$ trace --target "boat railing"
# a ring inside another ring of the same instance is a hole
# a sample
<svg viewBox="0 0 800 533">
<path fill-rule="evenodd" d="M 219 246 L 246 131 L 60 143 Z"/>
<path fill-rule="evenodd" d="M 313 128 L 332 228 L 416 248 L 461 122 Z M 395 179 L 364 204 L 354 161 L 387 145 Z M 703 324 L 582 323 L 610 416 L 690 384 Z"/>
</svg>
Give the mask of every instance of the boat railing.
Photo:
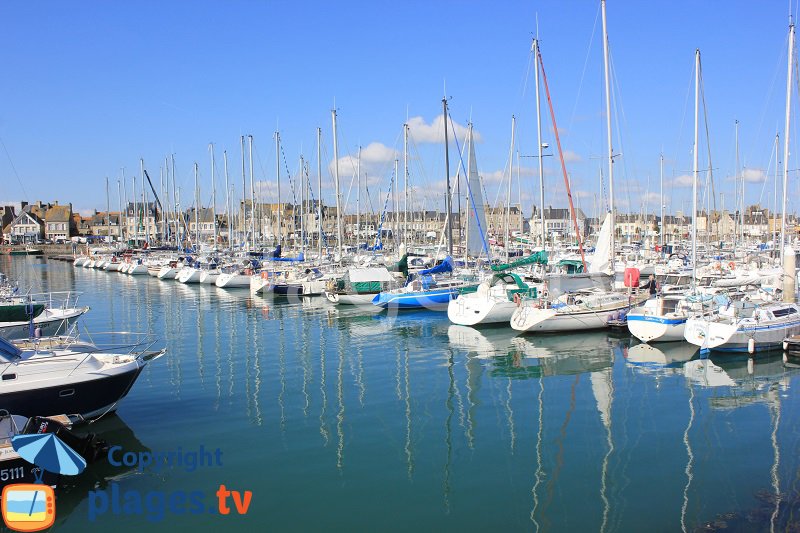
<svg viewBox="0 0 800 533">
<path fill-rule="evenodd" d="M 43 303 L 50 309 L 65 309 L 78 307 L 78 299 L 82 292 L 72 291 L 56 291 L 58 292 L 38 293 L 28 293 L 25 296 L 30 303 Z"/>
</svg>

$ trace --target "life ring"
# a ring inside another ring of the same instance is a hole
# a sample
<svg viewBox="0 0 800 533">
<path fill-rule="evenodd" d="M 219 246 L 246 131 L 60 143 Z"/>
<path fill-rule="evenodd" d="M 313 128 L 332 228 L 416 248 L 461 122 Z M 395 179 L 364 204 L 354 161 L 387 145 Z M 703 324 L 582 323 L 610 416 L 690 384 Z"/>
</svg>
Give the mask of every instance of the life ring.
<svg viewBox="0 0 800 533">
<path fill-rule="evenodd" d="M 729 261 L 728 266 L 730 270 L 735 270 L 735 263 L 733 261 Z"/>
<path fill-rule="evenodd" d="M 522 301 L 521 297 L 519 293 L 515 293 L 513 297 L 513 300 L 516 306 L 518 307 L 520 306 Z"/>
</svg>

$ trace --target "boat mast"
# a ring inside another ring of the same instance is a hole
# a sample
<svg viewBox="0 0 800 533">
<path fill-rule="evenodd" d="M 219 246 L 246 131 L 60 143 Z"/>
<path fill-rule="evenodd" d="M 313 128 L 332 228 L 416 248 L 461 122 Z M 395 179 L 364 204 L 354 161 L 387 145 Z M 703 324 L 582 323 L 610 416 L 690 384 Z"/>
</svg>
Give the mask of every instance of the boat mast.
<svg viewBox="0 0 800 533">
<path fill-rule="evenodd" d="M 664 229 L 665 229 L 664 211 L 663 188 L 663 166 L 664 158 L 662 152 L 660 155 L 660 238 L 661 254 L 663 259 L 665 253 L 664 249 L 665 241 Z"/>
<path fill-rule="evenodd" d="M 699 155 L 698 150 L 699 97 L 700 71 L 700 51 L 696 48 L 695 57 L 695 95 L 694 118 L 693 169 L 692 198 L 692 282 L 693 286 L 696 282 L 697 259 L 696 250 L 697 224 L 697 195 Z"/>
<path fill-rule="evenodd" d="M 515 116 L 512 114 L 512 120 L 511 143 L 509 155 L 509 177 L 507 191 L 505 226 L 505 240 L 506 262 L 510 262 L 510 242 L 511 238 L 510 223 L 510 205 L 513 176 L 513 157 L 515 142 Z"/>
<path fill-rule="evenodd" d="M 614 271 L 615 251 L 615 214 L 613 181 L 613 148 L 611 122 L 610 87 L 609 56 L 608 36 L 606 18 L 606 0 L 601 0 L 603 36 L 604 66 L 605 90 L 605 101 L 607 125 L 608 153 L 609 181 L 609 201 L 611 234 L 610 239 L 610 262 L 611 270 Z"/>
<path fill-rule="evenodd" d="M 246 205 L 247 197 L 246 177 L 245 160 L 245 148 L 244 135 L 240 135 L 241 153 L 241 164 L 242 186 L 242 205 L 241 218 L 239 222 L 239 225 L 241 229 L 240 239 L 244 245 L 247 241 L 246 237 L 247 235 Z"/>
<path fill-rule="evenodd" d="M 211 171 L 212 193 L 212 206 L 211 206 L 214 241 L 213 249 L 216 250 L 218 239 L 218 232 L 215 209 L 216 211 L 216 197 L 215 174 L 215 160 L 214 147 L 213 142 L 209 144 L 211 155 Z"/>
<path fill-rule="evenodd" d="M 743 195 L 744 191 L 743 178 L 740 171 L 739 146 L 739 121 L 735 119 L 735 149 L 736 153 L 735 170 L 735 182 L 737 205 L 738 217 L 737 215 L 738 227 L 738 232 L 734 239 L 736 244 L 736 237 L 738 237 L 738 242 L 744 244 L 744 202 Z M 740 189 L 740 178 L 742 182 Z"/>
<path fill-rule="evenodd" d="M 223 154 L 224 169 L 226 189 L 226 216 L 228 228 L 228 249 L 232 248 L 233 244 L 232 239 L 232 225 L 231 220 L 232 210 L 230 194 L 231 192 L 231 188 L 229 182 L 228 166 L 227 151 L 224 149 Z"/>
<path fill-rule="evenodd" d="M 200 192 L 198 178 L 198 165 L 195 161 L 194 166 L 195 196 L 195 245 L 193 246 L 197 252 L 200 241 L 199 216 L 200 196 Z"/>
<path fill-rule="evenodd" d="M 175 154 L 171 154 L 172 177 L 173 177 L 172 183 L 173 195 L 173 199 L 175 207 L 175 226 L 176 244 L 180 249 L 180 231 L 179 218 L 180 214 L 178 198 L 176 190 L 175 160 L 174 155 Z"/>
<path fill-rule="evenodd" d="M 543 165 L 543 152 L 541 126 L 540 97 L 539 68 L 539 62 L 538 39 L 534 39 L 533 44 L 533 52 L 535 56 L 535 74 L 536 96 L 537 134 L 537 142 L 540 194 L 540 213 L 541 235 L 541 245 L 544 250 L 546 239 L 546 233 L 544 207 L 544 188 Z"/>
<path fill-rule="evenodd" d="M 404 132 L 404 190 L 403 209 L 404 213 L 403 224 L 402 241 L 408 247 L 408 202 L 409 195 L 408 184 L 409 171 L 408 164 L 408 140 L 409 128 L 407 123 L 403 124 Z"/>
<path fill-rule="evenodd" d="M 304 207 L 306 190 L 305 187 L 305 164 L 303 156 L 301 154 L 300 159 L 300 227 L 300 238 L 301 250 L 305 251 L 305 240 L 304 236 L 305 226 L 305 219 L 304 215 L 305 211 Z M 295 226 L 295 243 L 296 241 L 296 228 Z"/>
<path fill-rule="evenodd" d="M 340 262 L 343 258 L 342 251 L 342 217 L 340 195 L 340 182 L 339 175 L 338 152 L 337 127 L 337 114 L 335 109 L 331 110 L 332 116 L 333 139 L 334 161 L 334 170 L 335 184 L 336 206 L 337 234 L 337 248 Z"/>
<path fill-rule="evenodd" d="M 775 142 L 775 172 L 773 192 L 773 213 L 772 218 L 773 232 L 773 247 L 777 242 L 777 225 L 775 215 L 777 211 L 777 191 L 779 179 L 778 159 L 779 157 L 779 133 L 776 133 Z"/>
<path fill-rule="evenodd" d="M 322 198 L 321 199 L 322 191 L 321 158 L 321 128 L 317 127 L 317 161 L 318 183 L 317 215 L 318 233 L 318 264 L 322 264 L 322 252 L 323 230 L 323 221 Z"/>
<path fill-rule="evenodd" d="M 450 180 L 449 161 L 448 133 L 447 124 L 448 111 L 447 106 L 447 101 L 446 96 L 442 98 L 443 112 L 444 138 L 445 152 L 446 193 L 445 195 L 446 213 L 447 243 L 448 249 L 448 255 L 452 257 L 453 253 L 452 224 L 451 188 Z"/>
<path fill-rule="evenodd" d="M 275 132 L 276 154 L 276 176 L 277 198 L 277 241 L 280 245 L 282 241 L 282 213 L 280 187 L 280 135 L 278 131 Z"/>
<path fill-rule="evenodd" d="M 250 188 L 251 210 L 251 224 L 252 250 L 255 250 L 256 245 L 255 222 L 255 191 L 254 178 L 253 155 L 253 135 L 248 135 L 249 153 Z"/>
<path fill-rule="evenodd" d="M 111 228 L 110 211 L 109 188 L 109 180 L 107 176 L 105 180 L 106 182 L 106 188 L 107 210 L 106 214 L 107 224 L 107 242 L 111 243 Z"/>
<path fill-rule="evenodd" d="M 128 211 L 128 204 L 127 185 L 125 177 L 125 171 L 124 166 L 121 170 L 122 176 L 122 184 L 124 193 L 125 203 L 125 215 L 124 219 L 125 225 L 125 232 L 126 242 L 130 237 L 129 232 L 127 227 L 129 222 Z"/>
<path fill-rule="evenodd" d="M 790 17 L 788 53 L 787 80 L 785 118 L 783 168 L 782 210 L 780 249 L 781 265 L 784 265 L 785 245 L 786 215 L 787 193 L 789 166 L 789 135 L 792 85 L 793 52 L 794 50 L 795 30 L 793 22 Z"/>
<path fill-rule="evenodd" d="M 122 196 L 121 183 L 118 178 L 118 194 L 119 214 L 118 219 L 119 241 L 122 241 L 123 237 L 122 228 Z"/>
<path fill-rule="evenodd" d="M 360 242 L 361 224 L 361 209 L 360 205 L 361 197 L 361 147 L 360 145 L 358 150 L 357 167 L 357 208 L 356 227 L 356 231 L 355 233 L 357 248 Z"/>
</svg>

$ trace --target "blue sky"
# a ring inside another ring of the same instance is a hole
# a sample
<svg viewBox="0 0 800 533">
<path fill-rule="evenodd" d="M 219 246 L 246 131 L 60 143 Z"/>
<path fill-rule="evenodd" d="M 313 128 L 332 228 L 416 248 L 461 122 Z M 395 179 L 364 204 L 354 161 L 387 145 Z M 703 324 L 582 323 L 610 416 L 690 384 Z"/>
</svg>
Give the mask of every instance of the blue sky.
<svg viewBox="0 0 800 533">
<path fill-rule="evenodd" d="M 290 193 L 288 174 L 296 174 L 301 153 L 311 165 L 312 186 L 317 197 L 315 131 L 323 128 L 323 200 L 333 203 L 332 181 L 328 173 L 333 156 L 330 109 L 338 108 L 340 169 L 345 197 L 354 171 L 347 156 L 356 154 L 360 144 L 374 209 L 382 204 L 395 159 L 402 150 L 402 124 L 412 123 L 411 182 L 417 207 L 442 208 L 443 150 L 437 125 L 445 83 L 453 120 L 462 128 L 471 120 L 478 138 L 477 158 L 490 204 L 505 192 L 504 171 L 508 162 L 512 113 L 517 117 L 517 149 L 523 156 L 535 153 L 536 144 L 531 39 L 537 28 L 571 182 L 580 206 L 590 215 L 602 206 L 599 171 L 606 148 L 599 1 L 566 0 L 545 2 L 410 1 L 399 3 L 333 2 L 5 2 L 2 8 L 0 110 L 0 201 L 70 200 L 76 210 L 105 209 L 105 176 L 112 180 L 112 209 L 117 205 L 116 183 L 125 167 L 129 191 L 141 157 L 155 181 L 166 156 L 174 153 L 183 208 L 193 203 L 193 162 L 199 163 L 203 203 L 208 205 L 210 194 L 209 142 L 215 143 L 219 184 L 222 179 L 222 150 L 228 150 L 236 197 L 241 194 L 239 137 L 254 134 L 257 179 L 265 198 L 275 198 L 275 129 L 283 138 L 282 189 L 285 201 Z M 693 53 L 701 48 L 716 202 L 732 206 L 735 161 L 734 120 L 740 121 L 740 162 L 747 170 L 746 201 L 772 205 L 774 162 L 771 158 L 775 133 L 783 133 L 789 3 L 785 2 L 609 0 L 607 10 L 614 79 L 614 151 L 623 153 L 615 166 L 615 192 L 620 211 L 657 210 L 659 153 L 665 156 L 665 201 L 670 212 L 689 208 L 693 106 Z M 539 197 L 535 159 L 522 158 L 521 182 L 513 181 L 512 203 L 521 196 L 526 215 Z M 556 157 L 545 159 L 546 205 L 566 206 L 563 181 Z M 543 104 L 544 141 L 556 148 L 549 117 Z M 701 167 L 708 167 L 707 141 L 701 140 Z M 789 197 L 798 198 L 797 174 L 792 173 Z M 218 205 L 224 205 L 224 187 L 218 184 Z M 451 147 L 452 175 L 458 157 Z M 346 204 L 355 209 L 354 191 Z"/>
</svg>

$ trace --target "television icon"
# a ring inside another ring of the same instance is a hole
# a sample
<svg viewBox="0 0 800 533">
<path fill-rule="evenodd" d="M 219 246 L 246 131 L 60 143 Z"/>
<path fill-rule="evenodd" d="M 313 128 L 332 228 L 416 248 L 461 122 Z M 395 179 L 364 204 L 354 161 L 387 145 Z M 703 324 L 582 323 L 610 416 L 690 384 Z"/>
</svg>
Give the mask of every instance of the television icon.
<svg viewBox="0 0 800 533">
<path fill-rule="evenodd" d="M 41 484 L 12 484 L 4 487 L 2 493 L 2 499 L 0 505 L 4 522 L 8 528 L 15 531 L 28 532 L 39 531 L 51 527 L 55 520 L 55 496 L 54 491 L 50 486 Z"/>
</svg>

